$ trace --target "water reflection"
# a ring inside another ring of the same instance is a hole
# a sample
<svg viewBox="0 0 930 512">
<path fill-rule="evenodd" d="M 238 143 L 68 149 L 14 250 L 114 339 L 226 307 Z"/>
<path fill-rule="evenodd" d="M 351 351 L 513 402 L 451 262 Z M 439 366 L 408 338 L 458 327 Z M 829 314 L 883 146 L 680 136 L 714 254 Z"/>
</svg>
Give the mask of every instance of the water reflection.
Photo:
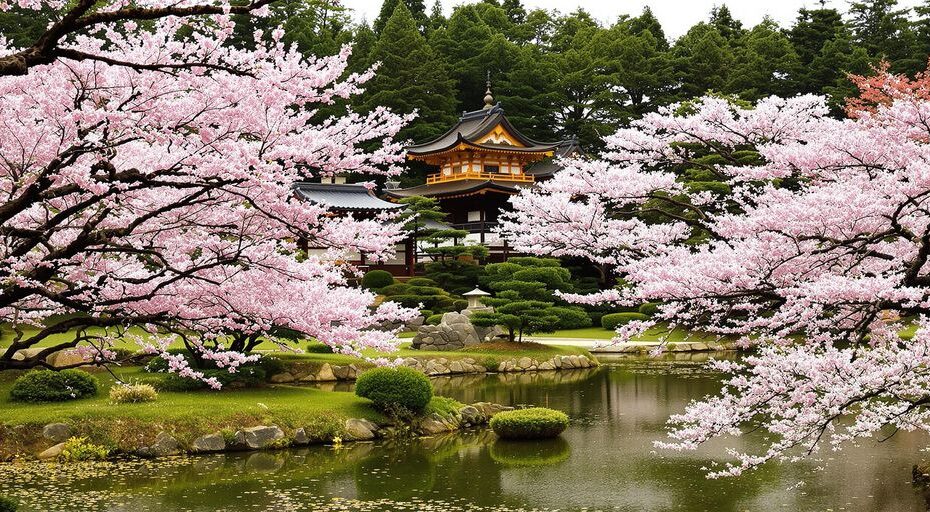
<svg viewBox="0 0 930 512">
<path fill-rule="evenodd" d="M 927 510 L 926 499 L 909 485 L 911 464 L 924 455 L 925 436 L 899 435 L 882 444 L 868 439 L 840 454 L 824 453 L 822 460 L 798 464 L 776 464 L 737 479 L 705 480 L 703 467 L 720 460 L 722 444 L 694 453 L 656 452 L 651 443 L 663 435 L 665 419 L 691 401 L 719 388 L 715 376 L 704 371 L 700 360 L 672 358 L 660 360 L 620 358 L 601 368 L 548 373 L 448 377 L 433 379 L 438 393 L 467 402 L 490 401 L 508 404 L 544 405 L 567 411 L 574 422 L 561 438 L 541 443 L 506 443 L 485 429 L 409 442 L 357 443 L 339 449 L 321 447 L 275 452 L 219 455 L 161 461 L 90 464 L 77 471 L 70 467 L 32 464 L 0 466 L 0 493 L 21 497 L 25 511 L 89 510 L 126 511 L 432 510 L 436 511 L 522 509 L 721 512 L 786 510 L 795 511 L 843 510 L 853 511 L 902 512 Z M 751 449 L 759 440 L 749 437 L 727 444 Z"/>
</svg>

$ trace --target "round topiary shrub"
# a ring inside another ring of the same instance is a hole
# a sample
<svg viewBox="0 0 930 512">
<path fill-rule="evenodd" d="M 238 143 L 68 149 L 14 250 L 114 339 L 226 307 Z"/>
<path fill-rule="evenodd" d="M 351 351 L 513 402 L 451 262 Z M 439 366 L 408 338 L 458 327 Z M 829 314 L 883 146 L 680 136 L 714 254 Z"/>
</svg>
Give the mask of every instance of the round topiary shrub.
<svg viewBox="0 0 930 512">
<path fill-rule="evenodd" d="M 390 272 L 382 270 L 372 270 L 363 275 L 362 281 L 362 286 L 367 289 L 373 290 L 377 290 L 390 285 L 394 283 L 394 279 Z"/>
<path fill-rule="evenodd" d="M 394 300 L 393 297 L 402 295 L 406 295 L 410 287 L 410 286 L 404 283 L 395 283 L 384 287 L 378 290 L 380 294 L 390 297 Z"/>
<path fill-rule="evenodd" d="M 15 380 L 10 392 L 11 401 L 32 402 L 58 402 L 94 396 L 98 393 L 98 384 L 97 379 L 85 372 L 78 370 L 71 369 L 62 371 L 44 370 L 33 370 Z"/>
<path fill-rule="evenodd" d="M 18 509 L 18 503 L 12 499 L 0 495 L 0 512 L 16 512 Z"/>
<path fill-rule="evenodd" d="M 490 422 L 490 426 L 498 436 L 504 439 L 543 439 L 556 437 L 564 431 L 569 425 L 569 418 L 565 413 L 551 409 L 536 407 L 532 408 L 501 412 L 493 416 Z"/>
<path fill-rule="evenodd" d="M 425 323 L 429 324 L 430 325 L 439 325 L 441 322 L 443 314 L 435 314 L 426 318 Z"/>
<path fill-rule="evenodd" d="M 658 303 L 650 302 L 646 302 L 639 306 L 638 311 L 643 314 L 651 317 L 658 313 L 659 307 Z"/>
<path fill-rule="evenodd" d="M 624 325 L 631 321 L 638 320 L 645 321 L 650 319 L 650 317 L 644 314 L 636 312 L 623 312 L 619 313 L 615 313 L 603 315 L 601 318 L 601 323 L 602 327 L 609 330 L 613 330 L 617 328 L 617 326 Z"/>
<path fill-rule="evenodd" d="M 361 397 L 371 399 L 376 407 L 383 411 L 396 413 L 404 410 L 412 412 L 421 412 L 427 406 L 432 396 L 432 386 L 428 378 L 422 373 L 410 368 L 404 367 L 397 368 L 379 367 L 364 372 L 356 379 L 355 394 Z"/>
</svg>

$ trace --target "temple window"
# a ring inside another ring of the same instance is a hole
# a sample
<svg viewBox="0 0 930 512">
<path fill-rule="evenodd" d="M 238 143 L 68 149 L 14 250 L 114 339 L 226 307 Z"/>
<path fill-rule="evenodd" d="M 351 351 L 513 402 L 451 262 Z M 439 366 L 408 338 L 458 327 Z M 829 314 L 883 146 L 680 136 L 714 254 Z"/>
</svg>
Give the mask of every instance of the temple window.
<svg viewBox="0 0 930 512">
<path fill-rule="evenodd" d="M 467 222 L 480 222 L 481 220 L 481 211 L 468 211 L 467 216 Z"/>
<path fill-rule="evenodd" d="M 496 165 L 485 165 L 483 170 L 487 173 L 497 174 L 500 173 L 500 166 Z"/>
</svg>

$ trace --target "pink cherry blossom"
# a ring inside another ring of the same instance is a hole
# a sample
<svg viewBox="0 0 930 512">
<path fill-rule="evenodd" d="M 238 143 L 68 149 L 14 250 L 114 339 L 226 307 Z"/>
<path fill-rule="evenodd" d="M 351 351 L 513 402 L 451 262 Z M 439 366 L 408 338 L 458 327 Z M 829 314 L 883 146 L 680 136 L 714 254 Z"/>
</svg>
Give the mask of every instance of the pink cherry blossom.
<svg viewBox="0 0 930 512">
<path fill-rule="evenodd" d="M 368 347 L 387 352 L 394 348 L 395 332 L 379 328 L 384 322 L 408 319 L 416 313 L 392 303 L 376 304 L 375 295 L 352 284 L 359 272 L 345 263 L 351 253 L 362 251 L 371 259 L 387 257 L 404 235 L 388 214 L 374 218 L 332 214 L 326 207 L 297 199 L 292 188 L 294 181 L 336 174 L 396 174 L 402 155 L 397 132 L 410 118 L 379 108 L 367 113 L 344 110 L 334 117 L 322 118 L 318 108 L 355 96 L 373 73 L 347 74 L 348 48 L 333 56 L 307 59 L 278 41 L 245 52 L 223 44 L 231 28 L 227 15 L 217 14 L 208 25 L 195 19 L 161 18 L 149 28 L 105 26 L 106 40 L 80 35 L 62 48 L 97 55 L 96 59 L 63 57 L 18 76 L 0 76 L 0 229 L 0 323 L 41 328 L 38 334 L 13 333 L 15 342 L 0 354 L 0 369 L 41 364 L 49 353 L 72 346 L 84 346 L 90 360 L 108 359 L 114 339 L 134 339 L 146 350 L 168 358 L 171 370 L 196 379 L 204 376 L 166 352 L 170 343 L 181 341 L 205 359 L 232 372 L 256 358 L 227 349 L 230 333 L 260 336 L 286 346 L 281 329 L 317 339 L 349 354 Z M 13 361 L 13 354 L 61 332 L 76 332 L 74 340 L 56 345 L 25 361 Z M 299 239 L 326 251 L 309 258 L 296 249 Z M 143 326 L 150 334 L 143 336 L 124 331 L 131 325 Z M 105 336 L 86 334 L 92 325 L 107 329 Z M 184 24 L 195 28 L 192 36 L 181 36 Z M 16 51 L 0 46 L 0 56 Z"/>
<path fill-rule="evenodd" d="M 832 449 L 883 429 L 930 430 L 930 318 L 930 128 L 930 103 L 925 94 L 904 94 L 892 86 L 882 102 L 850 119 L 829 118 L 823 97 L 767 98 L 752 108 L 742 108 L 709 96 L 686 108 L 673 107 L 647 116 L 606 139 L 608 151 L 599 159 L 576 158 L 566 161 L 566 170 L 512 200 L 516 212 L 506 215 L 501 229 L 517 250 L 536 254 L 583 257 L 610 268 L 625 286 L 589 297 L 562 295 L 567 299 L 590 303 L 604 301 L 628 305 L 650 300 L 662 303 L 656 320 L 664 320 L 673 328 L 692 328 L 735 337 L 753 353 L 738 362 L 716 362 L 715 367 L 729 375 L 720 394 L 689 405 L 686 411 L 671 418 L 671 438 L 658 446 L 688 451 L 716 437 L 730 438 L 761 429 L 769 443 L 759 454 L 730 449 L 731 461 L 711 469 L 711 476 L 734 475 L 773 459 L 792 459 L 817 451 L 824 443 Z M 730 187 L 731 192 L 692 192 L 681 176 L 686 169 L 705 169 Z M 633 339 L 650 325 L 638 322 L 621 328 L 615 341 Z M 912 338 L 901 339 L 899 317 L 910 318 L 917 330 Z M 706 164 L 708 154 L 719 156 L 717 164 Z"/>
</svg>

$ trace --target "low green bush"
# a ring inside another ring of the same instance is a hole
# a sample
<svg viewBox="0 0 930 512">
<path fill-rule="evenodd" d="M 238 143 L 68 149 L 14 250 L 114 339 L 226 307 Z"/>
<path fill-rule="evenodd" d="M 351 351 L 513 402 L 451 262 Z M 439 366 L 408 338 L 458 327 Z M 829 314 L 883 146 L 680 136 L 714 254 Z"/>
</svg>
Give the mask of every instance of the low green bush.
<svg viewBox="0 0 930 512">
<path fill-rule="evenodd" d="M 362 281 L 362 286 L 367 289 L 374 290 L 379 290 L 394 283 L 394 278 L 389 272 L 382 270 L 372 270 L 363 275 Z"/>
<path fill-rule="evenodd" d="M 330 346 L 320 342 L 309 342 L 306 348 L 306 353 L 334 353 L 333 349 Z"/>
<path fill-rule="evenodd" d="M 493 416 L 490 422 L 490 426 L 499 437 L 506 439 L 542 439 L 555 437 L 562 433 L 569 425 L 569 418 L 565 413 L 551 409 L 536 407 L 532 408 L 501 412 Z"/>
<path fill-rule="evenodd" d="M 395 283 L 380 289 L 380 294 L 390 297 L 401 295 L 407 295 L 409 290 L 410 286 L 404 283 Z"/>
<path fill-rule="evenodd" d="M 360 397 L 371 399 L 376 407 L 385 412 L 400 412 L 407 411 L 418 413 L 424 410 L 432 396 L 432 387 L 428 378 L 422 373 L 407 367 L 392 368 L 386 367 L 379 367 L 364 372 L 356 379 L 355 394 Z"/>
<path fill-rule="evenodd" d="M 465 405 L 452 398 L 440 396 L 433 396 L 429 402 L 425 409 L 425 413 L 435 413 L 441 416 L 446 416 L 456 414 Z"/>
<path fill-rule="evenodd" d="M 66 441 L 59 457 L 63 461 L 73 462 L 105 459 L 108 455 L 109 451 L 106 447 L 89 442 L 87 438 L 83 437 L 72 437 Z"/>
<path fill-rule="evenodd" d="M 98 383 L 96 378 L 84 371 L 69 369 L 60 371 L 46 370 L 33 370 L 16 379 L 10 391 L 10 397 L 11 401 L 30 402 L 57 402 L 77 399 L 94 396 L 98 393 Z"/>
<path fill-rule="evenodd" d="M 0 496 L 0 512 L 16 512 L 18 508 L 18 502 L 17 502 L 10 498 Z"/>
<path fill-rule="evenodd" d="M 439 325 L 441 322 L 443 315 L 444 314 L 436 314 L 429 316 L 424 322 L 430 325 Z"/>
<path fill-rule="evenodd" d="M 153 385 L 144 383 L 126 384 L 127 385 L 117 384 L 110 388 L 109 395 L 110 401 L 117 404 L 124 403 L 138 403 L 155 401 L 158 397 L 158 393 Z"/>
<path fill-rule="evenodd" d="M 439 285 L 433 280 L 428 278 L 420 277 L 416 277 L 410 279 L 406 281 L 406 284 L 417 287 L 423 287 L 421 286 L 430 287 L 435 287 Z"/>
<path fill-rule="evenodd" d="M 420 315 L 424 317 L 424 318 L 428 318 L 434 315 L 435 313 L 434 311 L 427 309 L 424 309 L 420 310 Z"/>
<path fill-rule="evenodd" d="M 658 313 L 659 305 L 656 303 L 651 302 L 647 302 L 639 306 L 638 311 L 640 313 L 651 317 Z"/>
<path fill-rule="evenodd" d="M 584 310 L 580 308 L 564 307 L 557 306 L 546 309 L 546 314 L 553 314 L 559 318 L 556 329 L 576 329 L 588 327 L 592 326 L 592 320 Z"/>
<path fill-rule="evenodd" d="M 601 319 L 601 324 L 603 328 L 610 330 L 615 330 L 618 326 L 623 325 L 635 320 L 640 320 L 644 321 L 650 319 L 650 317 L 644 314 L 637 312 L 622 312 L 620 313 L 615 313 L 603 315 Z"/>
<path fill-rule="evenodd" d="M 452 309 L 456 311 L 460 311 L 468 307 L 468 301 L 464 299 L 457 299 L 453 301 L 452 305 Z"/>
<path fill-rule="evenodd" d="M 448 294 L 441 288 L 437 287 L 429 286 L 409 286 L 406 294 L 428 296 L 444 296 Z"/>
</svg>

